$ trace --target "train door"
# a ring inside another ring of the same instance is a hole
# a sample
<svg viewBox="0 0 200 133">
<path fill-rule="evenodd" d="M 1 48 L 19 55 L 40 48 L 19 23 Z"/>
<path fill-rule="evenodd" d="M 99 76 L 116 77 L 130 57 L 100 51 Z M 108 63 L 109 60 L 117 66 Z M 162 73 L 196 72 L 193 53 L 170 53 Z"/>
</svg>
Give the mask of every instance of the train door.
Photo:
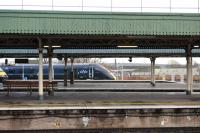
<svg viewBox="0 0 200 133">
<path fill-rule="evenodd" d="M 94 79 L 94 67 L 93 66 L 89 66 L 89 74 L 88 72 L 89 76 L 89 79 Z"/>
</svg>

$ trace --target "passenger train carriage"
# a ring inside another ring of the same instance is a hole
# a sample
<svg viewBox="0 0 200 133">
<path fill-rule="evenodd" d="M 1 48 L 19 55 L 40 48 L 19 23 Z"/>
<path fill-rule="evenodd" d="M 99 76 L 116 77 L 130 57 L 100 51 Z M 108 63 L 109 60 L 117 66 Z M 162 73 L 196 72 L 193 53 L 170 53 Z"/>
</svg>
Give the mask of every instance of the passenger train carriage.
<svg viewBox="0 0 200 133">
<path fill-rule="evenodd" d="M 89 79 L 94 80 L 114 80 L 116 79 L 114 75 L 108 70 L 104 67 L 98 64 L 74 64 L 74 68 L 73 66 L 74 72 L 74 78 L 76 79 L 85 80 Z M 33 79 L 38 79 L 38 65 L 36 64 L 16 64 L 18 65 L 8 66 L 3 66 L 1 67 L 6 74 L 8 75 L 8 79 L 26 79 L 24 80 Z M 64 79 L 64 65 L 62 64 L 55 64 L 57 65 L 53 65 L 53 77 L 56 81 L 57 79 L 59 80 Z M 48 79 L 48 65 L 44 64 L 43 69 L 44 79 Z M 67 76 L 68 80 L 70 77 L 71 65 L 68 65 L 67 68 L 68 73 Z"/>
</svg>

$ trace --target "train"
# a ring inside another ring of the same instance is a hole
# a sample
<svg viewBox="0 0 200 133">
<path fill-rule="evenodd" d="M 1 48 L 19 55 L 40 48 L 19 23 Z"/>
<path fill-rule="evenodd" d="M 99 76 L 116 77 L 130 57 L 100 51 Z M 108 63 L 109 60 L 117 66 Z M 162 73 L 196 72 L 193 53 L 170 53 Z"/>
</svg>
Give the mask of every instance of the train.
<svg viewBox="0 0 200 133">
<path fill-rule="evenodd" d="M 0 68 L 0 82 L 2 82 L 4 80 L 8 79 L 8 76 L 2 68 Z"/>
<path fill-rule="evenodd" d="M 99 64 L 76 64 L 76 62 L 73 66 L 74 75 L 74 79 L 83 80 L 115 80 L 116 78 L 110 71 L 103 66 Z M 6 76 L 5 76 L 4 80 L 7 79 L 18 79 L 27 80 L 38 79 L 38 73 L 39 69 L 38 64 L 15 64 L 17 65 L 1 66 L 1 70 L 4 71 Z M 64 78 L 64 64 L 53 64 L 53 70 L 52 68 L 53 74 L 53 79 L 56 80 L 63 80 Z M 48 68 L 49 70 L 48 64 L 44 64 L 43 67 L 43 77 L 44 79 L 48 79 Z M 71 65 L 67 65 L 67 78 L 69 79 L 70 77 Z"/>
</svg>

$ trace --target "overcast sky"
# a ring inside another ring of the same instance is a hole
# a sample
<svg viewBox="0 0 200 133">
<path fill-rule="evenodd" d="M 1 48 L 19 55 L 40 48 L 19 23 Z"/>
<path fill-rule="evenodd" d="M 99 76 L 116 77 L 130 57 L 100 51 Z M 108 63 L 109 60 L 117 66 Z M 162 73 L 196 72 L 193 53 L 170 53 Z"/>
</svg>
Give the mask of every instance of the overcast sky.
<svg viewBox="0 0 200 133">
<path fill-rule="evenodd" d="M 199 0 L 0 0 L 0 9 L 7 9 L 28 10 L 49 10 L 70 11 L 96 11 L 117 12 L 151 12 L 182 13 L 199 13 L 199 9 L 200 5 Z M 140 59 L 134 59 L 133 62 L 136 63 L 149 63 L 149 59 L 144 58 Z M 170 62 L 168 61 L 174 58 L 167 58 L 163 59 L 157 58 L 156 62 L 164 64 Z M 185 58 L 176 58 L 177 61 L 182 64 L 185 64 L 186 62 Z M 119 59 L 116 61 L 121 62 L 128 62 L 128 58 L 126 59 Z M 106 59 L 102 61 L 109 62 L 114 62 L 114 59 Z M 199 63 L 200 63 L 200 59 L 199 58 L 195 58 L 194 60 Z"/>
<path fill-rule="evenodd" d="M 20 9 L 29 10 L 56 10 L 75 11 L 97 11 L 128 12 L 176 12 L 197 13 L 199 12 L 198 7 L 199 9 L 199 0 L 1 0 L 0 4 L 0 8 L 3 9 L 17 9 L 22 10 Z"/>
</svg>

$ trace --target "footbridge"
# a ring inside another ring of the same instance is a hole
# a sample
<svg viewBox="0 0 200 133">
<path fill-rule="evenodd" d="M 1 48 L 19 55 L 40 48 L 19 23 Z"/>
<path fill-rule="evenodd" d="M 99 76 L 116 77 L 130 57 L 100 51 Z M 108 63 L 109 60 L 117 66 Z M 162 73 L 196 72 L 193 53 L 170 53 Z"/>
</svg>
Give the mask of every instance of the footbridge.
<svg viewBox="0 0 200 133">
<path fill-rule="evenodd" d="M 70 12 L 48 11 L 26 11 L 4 10 L 0 10 L 0 58 L 9 57 L 21 58 L 30 57 L 39 57 L 39 93 L 40 99 L 43 99 L 43 82 L 42 61 L 43 57 L 49 57 L 49 67 L 52 67 L 52 57 L 65 58 L 65 64 L 67 63 L 67 59 L 70 58 L 73 67 L 73 60 L 77 57 L 83 57 L 87 58 L 92 57 L 146 57 L 151 59 L 151 82 L 155 84 L 155 79 L 154 75 L 155 71 L 155 59 L 159 57 L 186 57 L 187 63 L 187 94 L 192 94 L 192 57 L 198 57 L 200 54 L 199 41 L 200 43 L 200 18 L 199 14 L 175 14 L 153 13 L 119 13 L 97 12 Z M 49 68 L 50 72 L 49 80 L 52 81 L 51 70 Z M 73 69 L 71 73 L 73 74 Z"/>
</svg>

